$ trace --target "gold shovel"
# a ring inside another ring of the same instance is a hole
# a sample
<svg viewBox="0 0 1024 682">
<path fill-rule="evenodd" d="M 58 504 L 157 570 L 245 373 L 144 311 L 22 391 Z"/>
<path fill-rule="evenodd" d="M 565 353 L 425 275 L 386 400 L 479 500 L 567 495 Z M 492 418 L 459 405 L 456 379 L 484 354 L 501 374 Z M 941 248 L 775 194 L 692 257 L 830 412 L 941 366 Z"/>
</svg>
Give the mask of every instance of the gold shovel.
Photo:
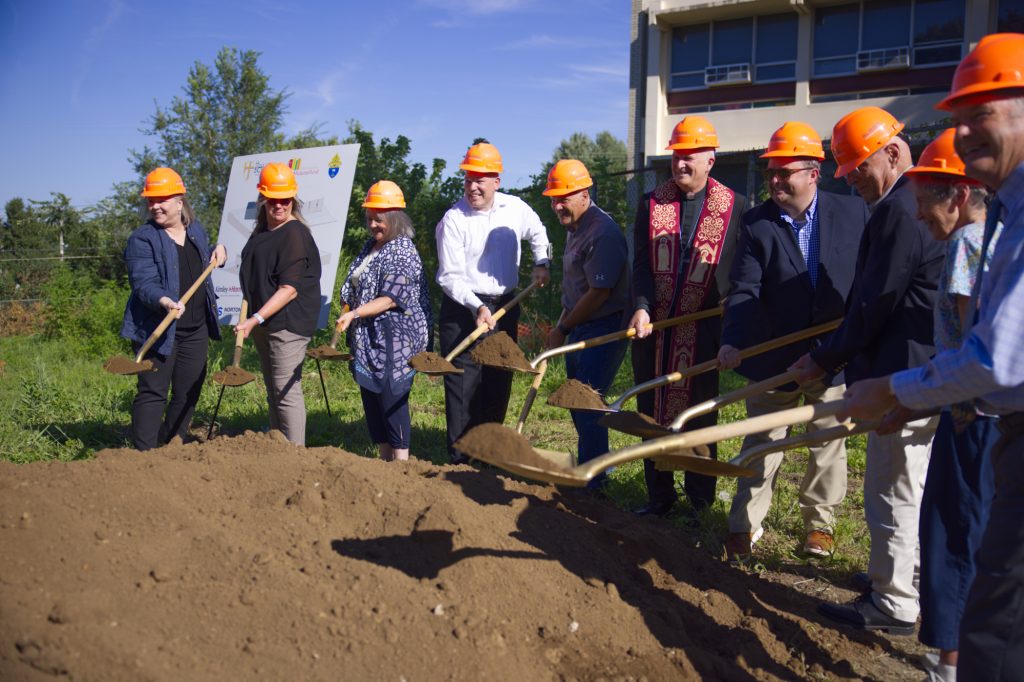
<svg viewBox="0 0 1024 682">
<path fill-rule="evenodd" d="M 526 478 L 566 486 L 583 487 L 605 470 L 631 461 L 659 456 L 673 460 L 677 468 L 714 476 L 754 476 L 752 469 L 733 462 L 722 462 L 696 454 L 695 448 L 719 441 L 806 422 L 836 414 L 848 406 L 844 399 L 830 402 L 803 406 L 735 422 L 658 438 L 602 455 L 585 463 L 573 466 L 571 456 L 565 453 L 535 449 L 519 434 L 495 424 L 487 424 L 475 427 L 456 443 L 456 448 L 469 456 Z"/>
<path fill-rule="evenodd" d="M 572 343 L 544 351 L 533 360 L 528 362 L 530 370 L 537 374 L 528 392 L 517 422 L 516 431 L 521 433 L 527 417 L 531 409 L 546 371 L 548 359 L 580 350 L 595 347 L 618 340 L 631 338 L 636 335 L 636 329 L 632 328 Z M 654 331 L 721 315 L 725 309 L 720 306 L 709 309 L 652 323 L 647 323 L 647 327 Z M 518 363 L 516 367 L 499 366 L 506 369 L 520 369 Z M 527 362 L 524 355 L 523 363 Z"/>
<path fill-rule="evenodd" d="M 408 364 L 414 369 L 429 376 L 442 376 L 450 374 L 462 374 L 463 370 L 455 367 L 451 361 L 463 352 L 490 328 L 485 324 L 481 324 L 451 351 L 444 358 L 432 352 L 421 352 L 411 358 Z M 492 319 L 496 322 L 502 318 L 506 313 L 517 305 L 538 286 L 538 282 L 533 282 L 506 304 L 492 315 Z"/>
<path fill-rule="evenodd" d="M 207 441 L 211 438 L 214 427 L 226 386 L 240 387 L 255 380 L 256 376 L 249 372 L 240 368 L 240 364 L 244 340 L 243 333 L 239 331 L 236 335 L 233 358 L 230 366 L 215 373 L 212 378 L 214 382 L 220 384 L 221 388 L 207 435 Z M 246 319 L 247 311 L 247 301 L 243 300 L 241 306 L 239 318 L 239 324 Z"/>
<path fill-rule="evenodd" d="M 547 401 L 549 405 L 573 409 L 613 413 L 619 412 L 626 401 L 640 393 L 664 386 L 705 372 L 719 369 L 718 359 L 710 360 L 670 374 L 655 378 L 632 387 L 622 394 L 619 399 L 609 404 L 605 403 L 600 394 L 584 384 L 568 382 L 553 393 Z M 751 346 L 739 352 L 743 359 L 778 348 L 792 343 L 831 331 L 838 327 L 842 320 L 838 319 Z"/>
<path fill-rule="evenodd" d="M 179 315 L 179 310 L 171 310 L 147 339 L 138 352 L 134 360 L 124 356 L 116 356 L 109 359 L 103 365 L 104 369 L 110 373 L 122 375 L 132 375 L 155 370 L 151 360 L 143 360 L 144 356 L 159 338 Z M 202 284 L 218 265 L 213 261 L 185 293 L 181 297 L 179 301 L 183 305 L 187 303 Z"/>
</svg>

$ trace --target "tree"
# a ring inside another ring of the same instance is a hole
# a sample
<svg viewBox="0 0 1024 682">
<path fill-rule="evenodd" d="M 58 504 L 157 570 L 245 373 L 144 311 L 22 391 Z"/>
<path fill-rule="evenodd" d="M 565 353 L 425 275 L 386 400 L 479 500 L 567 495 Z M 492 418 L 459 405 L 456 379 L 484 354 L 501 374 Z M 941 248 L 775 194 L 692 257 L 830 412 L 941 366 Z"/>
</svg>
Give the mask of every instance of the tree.
<svg viewBox="0 0 1024 682">
<path fill-rule="evenodd" d="M 562 159 L 577 159 L 584 163 L 595 182 L 594 197 L 599 206 L 609 213 L 619 225 L 625 228 L 630 220 L 626 189 L 627 151 L 625 143 L 606 130 L 599 133 L 592 139 L 583 133 L 574 133 L 560 143 L 553 153 L 551 161 L 543 167 L 542 173 L 545 180 L 548 172 L 555 162 Z"/>
<path fill-rule="evenodd" d="M 145 147 L 141 152 L 131 151 L 131 158 L 141 177 L 158 165 L 170 166 L 180 173 L 185 180 L 191 202 L 203 224 L 215 236 L 218 228 L 233 157 L 277 149 L 284 140 L 277 132 L 285 112 L 286 91 L 272 91 L 268 78 L 257 65 L 259 53 L 251 50 L 241 51 L 235 48 L 222 48 L 214 60 L 213 69 L 197 61 L 190 70 L 182 95 L 174 97 L 167 109 L 158 106 L 145 133 L 159 138 L 156 150 Z"/>
</svg>

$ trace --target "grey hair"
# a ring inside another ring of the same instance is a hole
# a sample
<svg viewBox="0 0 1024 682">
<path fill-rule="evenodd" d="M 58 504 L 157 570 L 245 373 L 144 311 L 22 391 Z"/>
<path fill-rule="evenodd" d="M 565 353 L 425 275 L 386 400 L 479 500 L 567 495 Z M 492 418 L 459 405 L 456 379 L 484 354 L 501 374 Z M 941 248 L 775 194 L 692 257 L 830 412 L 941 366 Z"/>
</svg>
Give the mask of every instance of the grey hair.
<svg viewBox="0 0 1024 682">
<path fill-rule="evenodd" d="M 987 187 L 975 183 L 943 178 L 933 175 L 915 177 L 915 183 L 927 192 L 930 197 L 937 201 L 947 201 L 953 198 L 958 186 L 964 186 L 969 192 L 968 206 L 978 208 L 987 206 L 991 198 L 991 192 Z"/>
<path fill-rule="evenodd" d="M 405 211 L 400 209 L 383 210 L 373 209 L 366 209 L 365 214 L 367 227 L 372 213 L 378 215 L 387 228 L 385 241 L 389 241 L 397 237 L 402 236 L 412 238 L 415 233 L 414 227 L 411 219 Z"/>
<path fill-rule="evenodd" d="M 256 225 L 253 234 L 264 232 L 268 229 L 268 224 L 265 206 L 267 202 L 267 198 L 263 195 L 259 193 L 257 201 L 257 214 Z M 297 220 L 308 228 L 308 226 L 301 212 L 302 202 L 297 196 L 292 199 L 291 215 L 293 220 Z"/>
</svg>

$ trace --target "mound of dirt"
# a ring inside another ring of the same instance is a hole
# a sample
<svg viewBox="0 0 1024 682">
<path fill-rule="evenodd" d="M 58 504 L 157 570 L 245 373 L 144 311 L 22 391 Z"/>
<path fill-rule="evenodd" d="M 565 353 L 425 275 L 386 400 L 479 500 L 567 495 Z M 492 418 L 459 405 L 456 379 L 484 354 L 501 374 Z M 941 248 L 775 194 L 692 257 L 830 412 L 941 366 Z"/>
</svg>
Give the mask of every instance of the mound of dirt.
<svg viewBox="0 0 1024 682">
<path fill-rule="evenodd" d="M 811 597 L 721 564 L 671 524 L 636 518 L 589 496 L 522 483 L 468 467 L 436 467 L 427 462 L 383 463 L 330 448 L 301 449 L 272 436 L 250 434 L 146 452 L 108 450 L 85 462 L 14 465 L 0 462 L 0 679 L 187 680 L 481 680 L 658 680 L 702 678 L 720 680 L 910 678 L 912 670 L 892 657 L 889 641 L 876 635 L 853 635 L 816 620 Z"/>
<path fill-rule="evenodd" d="M 549 405 L 571 409 L 607 410 L 607 406 L 598 392 L 589 385 L 571 378 L 550 394 L 547 401 Z"/>
<path fill-rule="evenodd" d="M 412 368 L 420 372 L 429 373 L 433 372 L 437 373 L 454 372 L 458 370 L 448 360 L 434 352 L 425 351 L 415 355 L 410 359 L 409 364 Z"/>
<path fill-rule="evenodd" d="M 528 360 L 516 343 L 505 331 L 499 331 L 488 336 L 474 346 L 470 352 L 471 359 L 478 364 L 513 370 L 528 372 L 535 372 Z"/>
</svg>

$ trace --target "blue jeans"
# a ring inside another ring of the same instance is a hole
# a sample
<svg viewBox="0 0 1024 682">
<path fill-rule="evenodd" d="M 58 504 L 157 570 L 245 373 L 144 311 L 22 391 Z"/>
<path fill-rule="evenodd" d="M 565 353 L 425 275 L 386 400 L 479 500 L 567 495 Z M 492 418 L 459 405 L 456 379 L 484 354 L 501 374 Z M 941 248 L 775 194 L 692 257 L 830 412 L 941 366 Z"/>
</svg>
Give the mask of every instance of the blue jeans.
<svg viewBox="0 0 1024 682">
<path fill-rule="evenodd" d="M 608 391 L 623 360 L 627 346 L 627 340 L 621 340 L 567 354 L 565 358 L 567 377 L 587 384 L 603 395 Z M 609 451 L 608 429 L 597 425 L 604 413 L 571 409 L 571 415 L 578 434 L 577 458 L 579 463 L 586 462 Z M 622 330 L 625 325 L 621 313 L 616 313 L 581 324 L 574 328 L 565 343 L 573 343 Z M 590 482 L 589 487 L 596 488 L 602 487 L 606 479 L 603 473 Z"/>
<path fill-rule="evenodd" d="M 921 508 L 920 529 L 921 572 L 920 587 L 921 625 L 919 639 L 925 645 L 948 650 L 958 650 L 960 624 L 970 587 L 976 577 L 975 557 L 983 537 L 995 488 L 994 474 L 990 461 L 990 453 L 999 437 L 995 419 L 978 416 L 962 433 L 956 433 L 950 411 L 942 413 L 934 439 Z"/>
</svg>

